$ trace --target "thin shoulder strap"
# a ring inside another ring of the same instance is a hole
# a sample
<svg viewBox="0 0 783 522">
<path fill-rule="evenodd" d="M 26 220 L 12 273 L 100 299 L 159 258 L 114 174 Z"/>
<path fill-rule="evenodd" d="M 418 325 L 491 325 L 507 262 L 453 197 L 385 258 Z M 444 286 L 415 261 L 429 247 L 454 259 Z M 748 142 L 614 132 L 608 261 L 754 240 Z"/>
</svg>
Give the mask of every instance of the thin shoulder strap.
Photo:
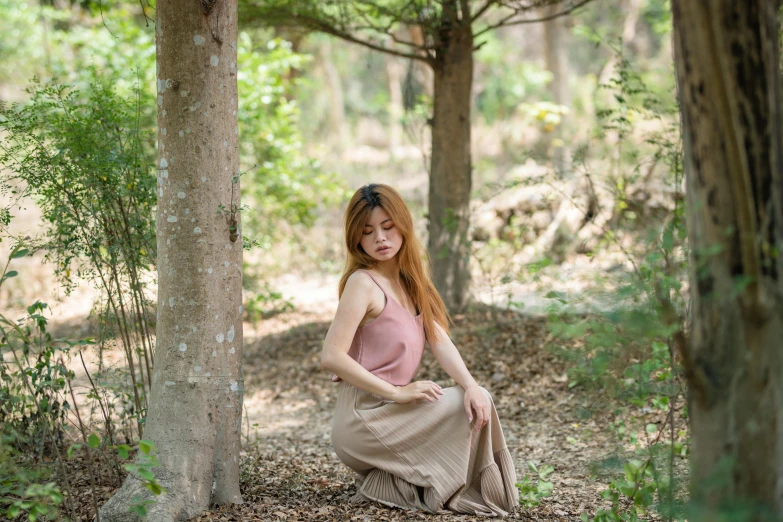
<svg viewBox="0 0 783 522">
<path fill-rule="evenodd" d="M 364 269 L 357 269 L 367 274 L 375 283 L 382 291 L 384 295 L 388 297 L 384 289 L 370 273 L 370 272 Z"/>
</svg>

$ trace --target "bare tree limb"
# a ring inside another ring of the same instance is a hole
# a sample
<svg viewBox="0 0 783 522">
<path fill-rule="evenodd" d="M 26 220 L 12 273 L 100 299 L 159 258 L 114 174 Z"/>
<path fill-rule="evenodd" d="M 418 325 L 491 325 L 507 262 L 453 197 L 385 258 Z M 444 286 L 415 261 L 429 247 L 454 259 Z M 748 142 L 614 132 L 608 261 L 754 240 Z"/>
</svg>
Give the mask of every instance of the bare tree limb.
<svg viewBox="0 0 783 522">
<path fill-rule="evenodd" d="M 415 50 L 423 51 L 426 54 L 417 54 L 384 47 L 383 46 L 361 38 L 353 34 L 348 30 L 342 29 L 316 17 L 287 11 L 287 18 L 292 24 L 299 25 L 320 32 L 381 52 L 399 57 L 422 61 L 432 65 L 432 60 L 428 51 L 433 48 L 428 46 L 424 47 L 417 45 L 412 42 L 404 42 Z M 374 25 L 363 27 L 390 36 L 388 32 L 380 30 Z"/>
<path fill-rule="evenodd" d="M 495 4 L 495 0 L 486 0 L 483 6 L 482 6 L 472 15 L 471 19 L 471 23 L 475 23 L 475 21 L 479 18 L 491 7 Z"/>
<path fill-rule="evenodd" d="M 584 6 L 592 0 L 580 0 L 580 1 L 562 11 L 549 15 L 540 18 L 515 20 L 514 19 L 521 12 L 529 10 L 530 9 L 518 9 L 514 12 L 506 16 L 499 22 L 490 25 L 478 32 L 474 34 L 474 38 L 480 36 L 485 33 L 500 27 L 504 27 L 525 24 L 549 21 L 570 14 L 574 11 Z"/>
</svg>

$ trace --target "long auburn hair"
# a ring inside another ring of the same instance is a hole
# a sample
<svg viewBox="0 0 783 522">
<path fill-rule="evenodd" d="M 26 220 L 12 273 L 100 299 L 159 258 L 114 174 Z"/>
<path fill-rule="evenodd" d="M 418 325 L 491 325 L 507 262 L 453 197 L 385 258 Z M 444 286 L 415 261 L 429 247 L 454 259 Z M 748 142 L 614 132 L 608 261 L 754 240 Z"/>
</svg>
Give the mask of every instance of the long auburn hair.
<svg viewBox="0 0 783 522">
<path fill-rule="evenodd" d="M 347 280 L 357 269 L 373 269 L 380 263 L 365 252 L 360 243 L 362 232 L 372 210 L 377 207 L 381 207 L 388 213 L 403 238 L 402 245 L 397 255 L 400 269 L 400 278 L 405 289 L 412 298 L 422 316 L 426 338 L 431 341 L 436 339 L 435 321 L 442 326 L 448 336 L 450 318 L 443 302 L 431 279 L 429 259 L 416 236 L 410 211 L 398 192 L 388 185 L 371 183 L 357 190 L 351 199 L 345 214 L 345 240 L 347 251 L 346 267 L 339 283 L 338 297 L 342 296 Z"/>
</svg>

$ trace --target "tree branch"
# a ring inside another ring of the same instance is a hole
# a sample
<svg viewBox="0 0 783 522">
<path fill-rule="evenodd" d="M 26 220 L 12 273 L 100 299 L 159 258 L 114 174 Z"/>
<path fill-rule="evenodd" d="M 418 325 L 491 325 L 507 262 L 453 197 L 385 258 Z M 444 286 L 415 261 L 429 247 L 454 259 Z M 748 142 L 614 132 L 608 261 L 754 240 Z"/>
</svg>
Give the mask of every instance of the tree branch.
<svg viewBox="0 0 783 522">
<path fill-rule="evenodd" d="M 472 15 L 471 20 L 471 24 L 475 23 L 495 2 L 494 0 L 486 0 L 483 6 L 482 6 Z"/>
<path fill-rule="evenodd" d="M 410 42 L 400 42 L 408 45 L 413 48 L 424 52 L 424 55 L 411 53 L 383 47 L 383 46 L 361 38 L 344 29 L 341 29 L 325 21 L 315 17 L 298 13 L 294 13 L 286 10 L 287 19 L 293 24 L 298 25 L 316 31 L 331 35 L 349 42 L 355 43 L 374 50 L 399 57 L 422 61 L 432 66 L 432 60 L 429 55 L 428 50 L 432 48 L 427 46 L 423 47 Z M 380 30 L 374 26 L 369 26 L 366 28 L 391 36 L 387 31 Z"/>
<path fill-rule="evenodd" d="M 463 27 L 470 27 L 473 21 L 470 12 L 470 4 L 469 0 L 460 0 L 459 4 L 460 6 L 461 17 L 460 22 Z"/>
<path fill-rule="evenodd" d="M 522 10 L 518 9 L 505 17 L 499 22 L 490 25 L 473 35 L 475 38 L 485 33 L 500 27 L 504 27 L 525 24 L 543 22 L 548 21 L 570 14 L 574 11 L 584 6 L 592 0 L 581 0 L 560 12 L 534 19 L 529 19 L 513 20 Z"/>
</svg>

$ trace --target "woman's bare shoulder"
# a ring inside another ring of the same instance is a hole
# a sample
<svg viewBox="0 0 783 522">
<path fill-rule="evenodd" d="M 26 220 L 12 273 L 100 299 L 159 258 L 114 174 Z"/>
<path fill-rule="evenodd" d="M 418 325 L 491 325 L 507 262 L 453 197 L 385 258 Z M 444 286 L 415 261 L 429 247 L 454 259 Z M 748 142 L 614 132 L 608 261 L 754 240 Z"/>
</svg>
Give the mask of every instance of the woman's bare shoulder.
<svg viewBox="0 0 783 522">
<path fill-rule="evenodd" d="M 363 272 L 363 270 L 356 270 L 347 278 L 345 287 L 343 293 L 343 297 L 347 294 L 352 296 L 359 295 L 367 295 L 368 291 L 375 285 L 369 275 Z"/>
</svg>

